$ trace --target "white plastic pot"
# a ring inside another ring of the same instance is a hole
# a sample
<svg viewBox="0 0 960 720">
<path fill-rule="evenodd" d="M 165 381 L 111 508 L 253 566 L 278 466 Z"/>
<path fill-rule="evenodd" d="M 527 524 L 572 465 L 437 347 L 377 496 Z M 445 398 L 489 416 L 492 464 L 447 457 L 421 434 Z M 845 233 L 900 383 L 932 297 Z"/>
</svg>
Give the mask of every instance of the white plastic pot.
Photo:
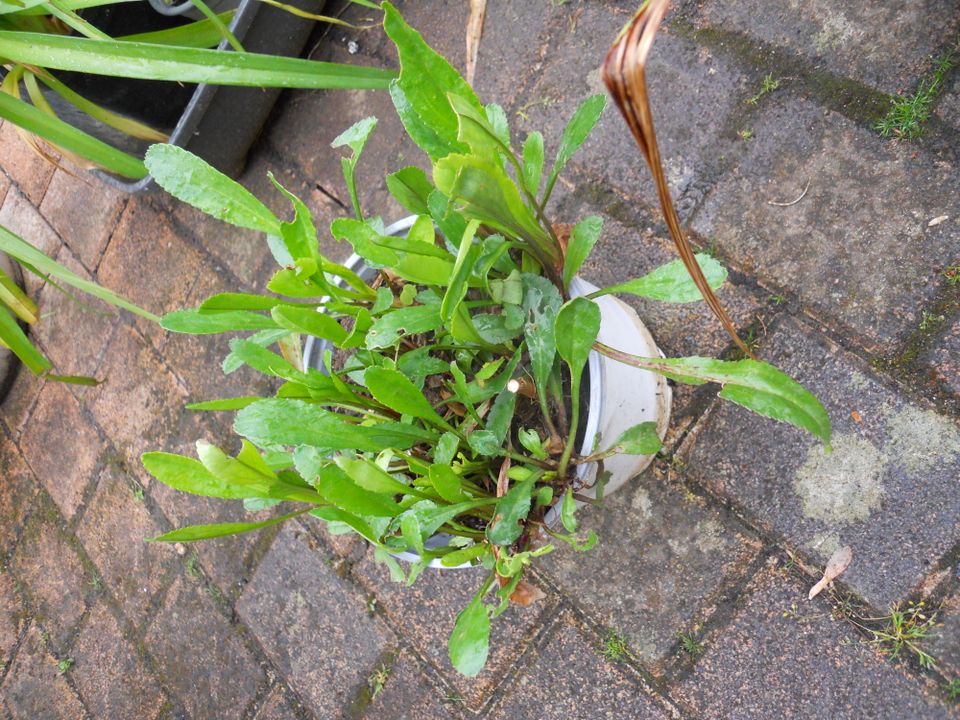
<svg viewBox="0 0 960 720">
<path fill-rule="evenodd" d="M 580 455 L 587 455 L 607 448 L 627 429 L 642 422 L 656 422 L 658 436 L 663 439 L 668 426 L 673 393 L 665 378 L 652 372 L 624 364 L 592 351 L 588 357 L 589 400 Z M 632 308 L 610 294 L 595 300 L 601 311 L 600 342 L 625 352 L 643 357 L 663 357 L 649 331 Z M 603 492 L 606 497 L 643 471 L 653 460 L 653 455 L 636 456 L 618 454 L 603 461 L 604 473 L 609 473 Z M 598 463 L 578 465 L 574 489 L 580 495 L 596 498 Z M 332 347 L 329 342 L 309 336 L 304 347 L 304 365 L 326 372 L 322 359 L 325 350 Z M 343 264 L 368 281 L 372 279 L 376 271 L 367 267 L 360 256 L 354 254 Z M 572 296 L 588 295 L 599 288 L 576 276 L 569 287 Z M 402 236 L 413 224 L 417 217 L 411 216 L 388 226 L 384 234 Z M 424 542 L 427 549 L 445 546 L 450 537 L 440 533 Z M 548 525 L 555 526 L 559 520 L 559 502 L 544 517 Z M 419 554 L 405 551 L 394 553 L 395 557 L 411 562 L 419 562 Z M 474 568 L 469 562 L 452 568 L 443 565 L 435 558 L 428 567 L 447 569 Z"/>
</svg>

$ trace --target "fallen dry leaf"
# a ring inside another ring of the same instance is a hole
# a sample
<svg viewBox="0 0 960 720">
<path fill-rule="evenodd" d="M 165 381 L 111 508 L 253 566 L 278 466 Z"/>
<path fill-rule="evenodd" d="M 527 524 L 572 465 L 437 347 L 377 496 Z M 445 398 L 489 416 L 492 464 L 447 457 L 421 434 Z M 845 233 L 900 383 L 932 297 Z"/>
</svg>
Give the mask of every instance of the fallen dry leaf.
<svg viewBox="0 0 960 720">
<path fill-rule="evenodd" d="M 862 423 L 862 417 L 858 411 L 854 410 L 853 409 L 850 413 L 852 419 L 859 424 Z"/>
<path fill-rule="evenodd" d="M 480 41 L 482 34 L 486 8 L 486 0 L 470 0 L 470 14 L 468 19 L 466 37 L 466 80 L 469 84 L 473 83 Z"/>
<path fill-rule="evenodd" d="M 546 597 L 545 593 L 539 588 L 529 583 L 525 580 L 521 580 L 510 596 L 510 602 L 519 606 L 528 606 Z"/>
<path fill-rule="evenodd" d="M 828 562 L 821 580 L 812 587 L 808 595 L 808 599 L 812 599 L 818 595 L 824 588 L 838 576 L 845 571 L 852 561 L 853 554 L 851 546 L 844 546 L 835 551 Z"/>
</svg>

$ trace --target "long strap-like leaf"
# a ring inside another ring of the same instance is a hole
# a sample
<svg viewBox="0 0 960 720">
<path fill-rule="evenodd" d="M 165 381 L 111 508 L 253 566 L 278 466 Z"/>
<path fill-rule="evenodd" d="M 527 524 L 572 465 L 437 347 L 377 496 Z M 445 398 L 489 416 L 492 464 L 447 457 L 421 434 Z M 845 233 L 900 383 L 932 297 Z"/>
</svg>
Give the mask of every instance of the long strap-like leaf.
<svg viewBox="0 0 960 720">
<path fill-rule="evenodd" d="M 220 51 L 211 49 L 171 47 L 166 45 L 110 40 L 92 40 L 87 38 L 12 31 L 0 31 L 0 56 L 11 61 L 52 69 L 131 78 L 226 85 L 309 88 L 314 89 L 385 89 L 395 76 L 395 72 L 381 68 L 314 61 L 290 57 Z"/>
<path fill-rule="evenodd" d="M 669 4 L 669 0 L 648 0 L 638 11 L 631 22 L 620 34 L 608 52 L 603 68 L 603 79 L 624 117 L 652 172 L 665 220 L 683 262 L 708 305 L 731 337 L 746 354 L 753 358 L 752 353 L 738 335 L 727 313 L 713 292 L 695 258 L 693 249 L 683 233 L 666 181 L 656 137 L 645 77 L 646 62 L 657 31 Z"/>
</svg>

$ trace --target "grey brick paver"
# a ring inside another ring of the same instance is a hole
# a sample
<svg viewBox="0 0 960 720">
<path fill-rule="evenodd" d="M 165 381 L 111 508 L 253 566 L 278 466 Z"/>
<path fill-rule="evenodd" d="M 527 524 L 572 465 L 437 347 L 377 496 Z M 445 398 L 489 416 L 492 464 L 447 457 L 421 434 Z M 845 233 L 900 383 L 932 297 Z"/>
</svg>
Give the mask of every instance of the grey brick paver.
<svg viewBox="0 0 960 720">
<path fill-rule="evenodd" d="M 391 633 L 368 609 L 362 595 L 340 578 L 306 532 L 291 524 L 286 524 L 261 562 L 256 575 L 237 603 L 238 613 L 262 645 L 268 656 L 308 706 L 320 717 L 342 717 L 354 702 L 380 658 L 394 642 Z"/>
<path fill-rule="evenodd" d="M 855 559 L 841 580 L 879 610 L 903 598 L 924 579 L 931 564 L 960 542 L 960 428 L 954 420 L 896 394 L 862 362 L 802 323 L 786 318 L 764 345 L 763 356 L 791 374 L 821 398 L 834 422 L 833 453 L 825 453 L 819 442 L 787 425 L 775 425 L 732 404 L 719 403 L 682 451 L 688 474 L 744 510 L 760 527 L 824 563 L 838 546 L 851 545 Z"/>
<path fill-rule="evenodd" d="M 564 593 L 602 623 L 619 630 L 642 661 L 661 672 L 671 659 L 670 653 L 681 632 L 689 633 L 711 613 L 710 602 L 718 599 L 722 584 L 734 581 L 743 574 L 759 548 L 758 542 L 742 535 L 730 520 L 695 496 L 686 496 L 680 487 L 666 487 L 664 476 L 648 470 L 597 508 L 584 508 L 579 514 L 583 532 L 595 529 L 600 541 L 588 554 L 560 548 L 540 562 L 545 572 L 556 579 Z"/>
<path fill-rule="evenodd" d="M 600 638 L 590 637 L 569 613 L 563 613 L 551 638 L 536 654 L 530 665 L 522 670 L 520 675 L 491 716 L 497 720 L 616 720 L 634 717 L 638 720 L 658 720 L 670 717 L 641 685 L 631 670 L 600 656 Z"/>
<path fill-rule="evenodd" d="M 183 411 L 184 401 L 271 391 L 244 371 L 220 378 L 223 341 L 170 335 L 124 312 L 106 317 L 84 312 L 37 277 L 25 278 L 45 317 L 33 336 L 61 372 L 94 374 L 107 382 L 96 388 L 58 386 L 21 371 L 0 412 L 0 664 L 0 717 L 289 718 L 558 718 L 767 717 L 935 718 L 958 715 L 937 685 L 960 674 L 956 566 L 960 537 L 956 416 L 958 336 L 954 290 L 942 271 L 960 260 L 957 154 L 951 130 L 959 126 L 957 72 L 952 70 L 922 140 L 882 141 L 870 127 L 887 91 L 912 92 L 960 29 L 960 12 L 953 2 L 696 0 L 676 3 L 651 55 L 648 76 L 668 180 L 696 241 L 712 248 L 736 272 L 720 294 L 740 330 L 753 326 L 765 354 L 821 394 L 835 423 L 834 454 L 824 457 L 810 437 L 721 403 L 710 410 L 715 387 L 677 387 L 668 456 L 681 444 L 677 463 L 646 474 L 582 520 L 601 531 L 601 545 L 587 555 L 557 554 L 541 565 L 539 578 L 551 597 L 528 609 L 513 608 L 495 622 L 489 667 L 474 681 L 454 673 L 445 646 L 454 618 L 480 581 L 480 572 L 426 572 L 411 589 L 392 584 L 361 541 L 329 536 L 315 518 L 239 538 L 179 547 L 144 545 L 141 538 L 177 525 L 242 519 L 241 505 L 179 494 L 151 482 L 139 463 L 140 452 L 157 448 L 190 454 L 197 436 L 234 450 L 229 417 Z M 46 164 L 3 123 L 0 132 L 0 221 L 71 267 L 158 313 L 196 304 L 215 291 L 260 291 L 276 267 L 260 235 L 211 220 L 160 192 L 131 198 Z M 606 0 L 489 0 L 476 77 L 481 98 L 507 109 L 517 147 L 529 129 L 545 129 L 548 164 L 568 116 L 587 94 L 603 91 L 598 69 L 608 45 L 637 4 Z M 406 214 L 387 193 L 382 174 L 426 159 L 404 136 L 386 92 L 287 92 L 282 97 L 240 180 L 284 219 L 292 212 L 266 176 L 269 170 L 313 210 L 323 252 L 338 260 L 349 253 L 326 234 L 328 222 L 349 212 L 338 156 L 328 143 L 351 123 L 373 114 L 381 119 L 357 171 L 364 208 L 388 221 Z M 575 157 L 548 210 L 558 223 L 601 213 L 607 229 L 583 274 L 600 285 L 627 280 L 676 256 L 661 225 L 646 166 L 612 104 L 593 138 Z M 806 581 L 769 568 L 747 582 L 765 552 L 794 547 L 809 564 L 822 563 L 838 542 L 854 546 L 854 562 L 837 584 L 878 609 L 921 592 L 946 598 L 939 627 L 923 645 L 938 659 L 937 675 L 895 665 L 862 646 L 847 624 L 830 619 L 828 601 L 805 602 Z M 731 344 L 701 303 L 671 307 L 633 300 L 666 354 L 718 355 Z M 402 13 L 462 70 L 467 2 L 397 0 Z M 393 48 L 380 31 L 338 27 L 316 34 L 313 58 L 382 66 L 394 63 Z M 602 658 L 600 624 L 623 631 L 636 667 Z M 707 646 L 703 657 L 674 656 L 678 632 L 691 632 Z M 768 71 L 783 81 L 756 106 L 744 105 Z M 365 24 L 374 12 L 353 4 L 342 17 Z M 382 690 L 372 697 L 375 671 L 390 665 Z M 789 208 L 769 204 L 798 196 L 810 179 L 807 195 Z M 61 676 L 55 661 L 67 656 L 76 662 Z"/>
<path fill-rule="evenodd" d="M 849 624 L 831 617 L 830 606 L 825 600 L 806 601 L 807 588 L 788 575 L 775 570 L 765 570 L 754 578 L 741 601 L 737 616 L 718 638 L 707 642 L 707 650 L 692 672 L 674 691 L 705 720 L 724 718 L 833 718 L 837 720 L 912 718 L 927 720 L 955 717 L 941 701 L 915 682 L 902 668 L 876 654 L 873 649 L 864 646 Z"/>
<path fill-rule="evenodd" d="M 911 147 L 886 141 L 837 114 L 825 111 L 806 100 L 772 96 L 754 127 L 745 159 L 719 182 L 691 223 L 702 237 L 715 241 L 731 264 L 759 279 L 769 291 L 796 294 L 804 308 L 825 322 L 854 335 L 856 340 L 872 351 L 891 353 L 922 322 L 922 312 L 944 280 L 940 273 L 944 263 L 960 253 L 960 227 L 954 222 L 928 227 L 929 220 L 945 214 L 955 218 L 960 211 L 960 196 L 943 190 L 960 184 L 957 168 Z M 792 202 L 807 188 L 802 200 L 786 208 L 770 202 Z"/>
</svg>

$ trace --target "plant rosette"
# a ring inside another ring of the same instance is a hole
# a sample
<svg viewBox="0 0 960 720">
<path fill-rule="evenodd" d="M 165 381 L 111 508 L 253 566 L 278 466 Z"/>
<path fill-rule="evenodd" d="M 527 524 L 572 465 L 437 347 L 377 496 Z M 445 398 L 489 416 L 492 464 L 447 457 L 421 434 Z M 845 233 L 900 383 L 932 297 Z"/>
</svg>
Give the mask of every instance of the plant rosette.
<svg viewBox="0 0 960 720">
<path fill-rule="evenodd" d="M 641 423 L 655 423 L 657 437 L 662 440 L 668 428 L 672 391 L 664 376 L 612 360 L 592 350 L 588 358 L 586 372 L 589 403 L 580 446 L 580 456 L 586 457 L 596 450 L 602 437 L 619 437 L 631 427 Z M 572 484 L 577 508 L 592 500 L 601 500 L 641 473 L 654 459 L 654 455 L 629 455 L 617 454 L 603 460 L 578 464 Z M 596 300 L 602 313 L 598 341 L 614 342 L 627 351 L 640 356 L 662 355 L 649 331 L 632 308 L 609 294 Z M 324 354 L 336 348 L 330 340 L 307 336 L 303 348 L 303 365 L 325 373 Z M 367 265 L 362 257 L 354 253 L 343 264 L 368 283 L 374 281 L 378 271 Z M 384 230 L 384 236 L 404 237 L 417 220 L 415 214 L 394 223 Z M 597 287 L 577 276 L 570 283 L 570 296 L 584 296 L 597 291 Z M 560 523 L 560 505 L 555 503 L 543 518 L 546 526 L 555 529 Z M 441 547 L 449 542 L 450 536 L 439 534 L 425 540 L 425 549 Z M 422 559 L 416 552 L 405 550 L 391 553 L 395 557 L 414 564 Z M 452 569 L 435 557 L 427 567 L 442 569 Z M 471 561 L 453 567 L 457 569 L 476 567 Z M 345 287 L 343 278 L 334 278 L 333 282 Z M 619 392 L 624 387 L 631 389 L 629 393 Z"/>
<path fill-rule="evenodd" d="M 687 384 L 719 383 L 725 399 L 829 439 L 829 419 L 816 397 L 775 367 L 752 359 L 662 358 L 651 343 L 640 355 L 620 344 L 644 333 L 612 326 L 606 336 L 603 306 L 624 307 L 612 295 L 629 294 L 671 302 L 696 302 L 701 294 L 679 259 L 631 281 L 600 289 L 580 285 L 575 276 L 602 233 L 602 218 L 586 216 L 562 234 L 546 215 L 557 176 L 594 127 L 606 103 L 601 95 L 588 98 L 571 117 L 548 168 L 542 134 L 533 131 L 516 151 L 503 109 L 480 103 L 469 84 L 384 2 L 384 28 L 399 52 L 401 71 L 390 92 L 406 132 L 430 159 L 430 174 L 412 165 L 387 176 L 386 185 L 398 202 L 417 217 L 403 234 L 393 235 L 379 218 L 364 215 L 357 189 L 357 163 L 377 119 L 365 118 L 341 134 L 332 145 L 349 151 L 341 162 L 354 216 L 335 219 L 329 233 L 363 259 L 370 275 L 323 257 L 308 207 L 273 180 L 293 207 L 293 218 L 283 222 L 257 198 L 183 149 L 159 144 L 147 151 L 146 164 L 160 185 L 177 197 L 228 223 L 264 232 L 280 268 L 266 286 L 271 294 L 220 293 L 196 308 L 167 314 L 161 324 L 172 331 L 200 334 L 249 333 L 231 340 L 225 373 L 246 365 L 280 382 L 274 397 L 235 397 L 196 403 L 195 410 L 236 411 L 234 426 L 242 445 L 234 457 L 206 441 L 197 442 L 198 458 L 147 452 L 142 461 L 154 478 L 178 490 L 244 502 L 250 511 L 282 504 L 268 520 L 186 527 L 154 539 L 182 542 L 252 531 L 308 513 L 325 521 L 330 532 L 355 532 L 373 544 L 375 557 L 401 582 L 411 583 L 432 563 L 452 568 L 468 563 L 485 568 L 485 580 L 456 621 L 448 643 L 451 663 L 461 674 L 476 675 L 486 663 L 491 620 L 515 604 L 528 604 L 543 594 L 522 579 L 532 561 L 564 544 L 583 552 L 598 542 L 595 534 L 578 529 L 577 499 L 587 499 L 578 468 L 593 464 L 601 474 L 621 458 L 636 464 L 661 449 L 659 419 L 632 418 L 620 432 L 584 433 L 592 391 L 606 382 L 584 381 L 592 354 Z M 320 370 L 303 364 L 303 336 L 328 341 Z M 698 259 L 710 287 L 719 288 L 727 273 L 713 258 L 701 254 Z M 403 567 L 393 554 L 412 553 L 417 561 Z"/>
</svg>

